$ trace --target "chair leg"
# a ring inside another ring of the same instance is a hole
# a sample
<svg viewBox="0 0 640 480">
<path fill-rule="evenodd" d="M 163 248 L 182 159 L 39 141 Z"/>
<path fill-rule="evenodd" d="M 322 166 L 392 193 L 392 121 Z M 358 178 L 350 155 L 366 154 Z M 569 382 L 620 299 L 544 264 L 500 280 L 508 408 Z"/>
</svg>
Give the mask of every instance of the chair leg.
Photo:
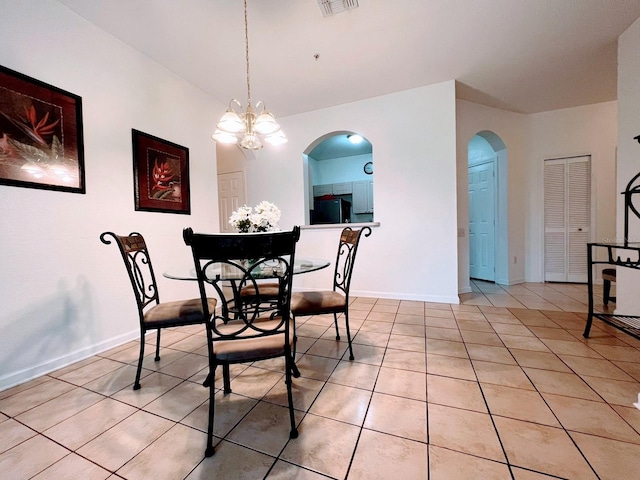
<svg viewBox="0 0 640 480">
<path fill-rule="evenodd" d="M 336 332 L 336 340 L 340 340 L 338 325 L 337 313 L 334 312 L 334 324 Z"/>
<path fill-rule="evenodd" d="M 133 388 L 134 390 L 138 390 L 141 388 L 140 381 L 141 372 L 144 354 L 145 344 L 145 332 L 141 330 L 140 347 L 139 358 L 138 362 L 137 371 Z"/>
<path fill-rule="evenodd" d="M 160 350 L 161 330 L 159 327 L 157 330 L 156 349 L 156 354 L 154 360 L 159 362 L 160 358 L 159 352 Z"/>
<path fill-rule="evenodd" d="M 228 394 L 231 393 L 230 380 L 230 369 L 229 364 L 226 363 L 222 365 L 223 369 L 223 388 L 224 394 Z"/>
<path fill-rule="evenodd" d="M 295 417 L 293 404 L 292 387 L 292 373 L 293 369 L 297 369 L 294 362 L 290 355 L 285 355 L 286 368 L 285 379 L 287 390 L 288 403 L 291 428 L 290 433 L 290 438 L 294 439 L 298 437 L 298 432 L 295 421 Z"/>
<path fill-rule="evenodd" d="M 348 309 L 346 309 L 344 313 L 346 328 L 348 343 L 350 355 L 349 358 L 350 360 L 354 360 L 354 356 L 353 352 L 351 336 L 350 331 L 349 321 L 348 314 Z M 336 322 L 337 324 L 337 320 L 336 318 Z M 333 314 L 336 315 L 338 314 Z"/>
<path fill-rule="evenodd" d="M 608 305 L 610 298 L 611 282 L 608 280 L 603 280 L 603 301 L 604 305 Z"/>
<path fill-rule="evenodd" d="M 215 404 L 215 394 L 214 381 L 212 380 L 209 386 L 209 412 L 208 416 L 207 439 L 207 443 L 205 451 L 205 456 L 210 457 L 215 454 L 215 449 L 213 445 L 213 428 L 214 424 Z M 212 375 L 211 372 L 208 378 Z M 215 376 L 214 372 L 213 376 Z"/>
</svg>

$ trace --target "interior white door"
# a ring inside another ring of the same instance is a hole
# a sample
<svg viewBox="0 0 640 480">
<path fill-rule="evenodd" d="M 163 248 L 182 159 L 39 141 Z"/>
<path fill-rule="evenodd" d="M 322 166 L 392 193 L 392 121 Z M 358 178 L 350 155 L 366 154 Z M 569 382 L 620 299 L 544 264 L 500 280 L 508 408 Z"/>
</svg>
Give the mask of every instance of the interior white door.
<svg viewBox="0 0 640 480">
<path fill-rule="evenodd" d="M 219 214 L 220 232 L 225 233 L 230 233 L 234 231 L 228 222 L 229 218 L 234 210 L 246 203 L 245 181 L 243 172 L 234 172 L 230 173 L 220 174 L 217 176 L 218 182 L 218 194 Z"/>
<path fill-rule="evenodd" d="M 586 245 L 591 239 L 591 173 L 589 156 L 576 157 L 546 160 L 544 170 L 544 229 L 545 243 L 544 247 L 545 265 L 545 281 L 551 281 L 583 283 L 587 281 L 587 254 Z"/>
<path fill-rule="evenodd" d="M 494 174 L 495 168 L 493 161 L 469 167 L 469 218 L 470 278 L 491 281 L 495 281 L 495 213 L 496 209 L 495 196 L 495 178 Z"/>
</svg>

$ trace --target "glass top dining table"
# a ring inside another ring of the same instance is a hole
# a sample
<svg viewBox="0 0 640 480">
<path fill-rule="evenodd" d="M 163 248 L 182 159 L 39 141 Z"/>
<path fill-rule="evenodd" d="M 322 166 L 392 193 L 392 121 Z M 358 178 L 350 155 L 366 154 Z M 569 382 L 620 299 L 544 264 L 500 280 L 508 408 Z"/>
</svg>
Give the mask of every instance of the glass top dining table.
<svg viewBox="0 0 640 480">
<path fill-rule="evenodd" d="M 330 265 L 330 261 L 324 259 L 310 258 L 296 258 L 294 262 L 293 275 L 307 273 L 324 269 Z M 163 273 L 163 277 L 176 280 L 197 280 L 194 264 L 186 265 L 171 267 Z M 268 263 L 263 266 L 259 266 L 254 273 L 255 278 L 273 278 L 277 277 L 277 269 L 271 268 Z M 232 280 L 238 280 L 240 277 L 238 270 L 231 267 L 232 268 L 221 268 L 217 270 L 221 275 L 223 279 Z"/>
</svg>

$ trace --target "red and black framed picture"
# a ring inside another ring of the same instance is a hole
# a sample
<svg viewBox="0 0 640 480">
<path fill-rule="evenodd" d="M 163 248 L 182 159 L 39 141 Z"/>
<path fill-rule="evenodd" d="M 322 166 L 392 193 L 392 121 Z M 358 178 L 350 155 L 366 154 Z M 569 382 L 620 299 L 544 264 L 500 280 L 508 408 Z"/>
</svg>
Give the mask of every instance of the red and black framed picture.
<svg viewBox="0 0 640 480">
<path fill-rule="evenodd" d="M 135 211 L 145 211 L 184 214 L 190 214 L 189 167 L 189 149 L 179 145 L 139 131 L 132 128 L 135 205 Z"/>
<path fill-rule="evenodd" d="M 81 97 L 2 66 L 0 66 L 0 184 L 23 187 L 53 190 L 85 194 L 85 183 L 82 116 L 82 102 Z"/>
</svg>

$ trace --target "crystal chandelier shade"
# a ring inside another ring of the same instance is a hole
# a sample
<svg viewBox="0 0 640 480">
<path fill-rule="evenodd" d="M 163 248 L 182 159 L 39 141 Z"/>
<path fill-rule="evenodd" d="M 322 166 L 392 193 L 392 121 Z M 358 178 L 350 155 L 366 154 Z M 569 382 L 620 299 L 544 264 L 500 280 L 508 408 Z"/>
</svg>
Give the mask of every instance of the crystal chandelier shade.
<svg viewBox="0 0 640 480">
<path fill-rule="evenodd" d="M 263 147 L 263 141 L 273 145 L 280 145 L 288 141 L 275 118 L 266 108 L 264 102 L 258 101 L 255 106 L 255 111 L 252 105 L 251 98 L 249 59 L 247 0 L 244 0 L 245 49 L 246 59 L 247 105 L 245 110 L 237 99 L 232 99 L 225 114 L 220 119 L 212 136 L 215 141 L 220 143 L 239 144 L 242 148 L 256 150 Z"/>
</svg>

